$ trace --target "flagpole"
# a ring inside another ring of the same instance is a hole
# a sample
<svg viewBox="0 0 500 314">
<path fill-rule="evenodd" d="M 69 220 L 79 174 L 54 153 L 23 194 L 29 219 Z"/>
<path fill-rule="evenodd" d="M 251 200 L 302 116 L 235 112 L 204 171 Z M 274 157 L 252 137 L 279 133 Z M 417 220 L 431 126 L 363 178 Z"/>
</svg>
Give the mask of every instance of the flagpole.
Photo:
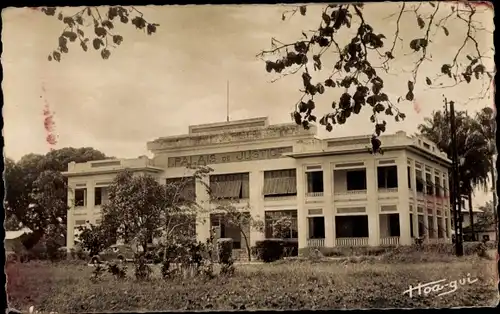
<svg viewBox="0 0 500 314">
<path fill-rule="evenodd" d="M 229 122 L 229 79 L 227 82 L 227 100 L 226 98 L 227 102 L 227 122 Z"/>
</svg>

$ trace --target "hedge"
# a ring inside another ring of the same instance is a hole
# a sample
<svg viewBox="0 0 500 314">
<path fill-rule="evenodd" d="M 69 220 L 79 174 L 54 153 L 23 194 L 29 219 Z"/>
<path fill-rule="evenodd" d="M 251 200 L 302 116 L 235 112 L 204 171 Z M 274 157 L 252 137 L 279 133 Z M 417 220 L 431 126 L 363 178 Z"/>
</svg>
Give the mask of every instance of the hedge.
<svg viewBox="0 0 500 314">
<path fill-rule="evenodd" d="M 262 241 L 257 241 L 255 247 L 251 248 L 253 253 L 259 260 L 266 262 L 272 262 L 280 259 L 284 257 L 293 256 L 298 256 L 298 243 L 295 241 L 286 240 L 282 239 L 267 239 Z"/>
<path fill-rule="evenodd" d="M 217 240 L 218 254 L 219 262 L 223 264 L 227 264 L 230 262 L 232 255 L 233 243 L 233 239 L 231 238 L 221 238 Z"/>
</svg>

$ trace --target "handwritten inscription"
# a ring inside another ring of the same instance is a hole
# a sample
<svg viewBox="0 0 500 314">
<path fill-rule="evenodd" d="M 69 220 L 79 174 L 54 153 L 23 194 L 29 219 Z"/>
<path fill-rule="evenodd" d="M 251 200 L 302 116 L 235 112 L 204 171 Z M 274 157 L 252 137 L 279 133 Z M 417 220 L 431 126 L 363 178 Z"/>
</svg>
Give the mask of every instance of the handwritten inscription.
<svg viewBox="0 0 500 314">
<path fill-rule="evenodd" d="M 293 147 L 282 147 L 278 148 L 253 150 L 240 151 L 224 153 L 210 154 L 197 155 L 173 157 L 168 158 L 168 168 L 181 167 L 189 167 L 204 166 L 212 164 L 230 163 L 237 162 L 251 161 L 281 158 L 283 154 L 293 152 Z"/>
<path fill-rule="evenodd" d="M 467 274 L 467 278 L 463 278 L 458 281 L 456 280 L 450 281 L 447 283 L 442 283 L 447 280 L 443 279 L 432 282 L 426 283 L 425 284 L 419 283 L 416 287 L 410 286 L 408 290 L 404 291 L 403 294 L 408 294 L 411 299 L 414 295 L 415 291 L 417 296 L 424 295 L 426 296 L 432 293 L 440 293 L 436 296 L 441 296 L 449 294 L 454 292 L 458 289 L 459 285 L 462 286 L 466 284 L 471 284 L 479 280 L 477 278 L 473 279 L 470 276 L 470 274 Z M 447 291 L 440 292 L 445 289 Z"/>
</svg>

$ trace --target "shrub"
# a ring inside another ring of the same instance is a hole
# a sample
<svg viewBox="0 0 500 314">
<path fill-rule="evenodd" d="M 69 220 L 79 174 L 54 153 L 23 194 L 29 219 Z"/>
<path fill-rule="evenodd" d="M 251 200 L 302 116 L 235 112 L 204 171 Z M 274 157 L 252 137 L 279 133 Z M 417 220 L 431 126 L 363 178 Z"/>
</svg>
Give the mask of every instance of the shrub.
<svg viewBox="0 0 500 314">
<path fill-rule="evenodd" d="M 101 280 L 106 270 L 102 265 L 98 264 L 97 264 L 92 272 L 92 274 L 90 280 L 95 283 Z"/>
<path fill-rule="evenodd" d="M 257 241 L 255 247 L 256 254 L 259 259 L 267 263 L 272 262 L 278 260 L 283 257 L 285 244 L 285 241 L 281 239 L 268 239 L 261 241 Z"/>
<path fill-rule="evenodd" d="M 145 257 L 143 256 L 138 257 L 140 258 L 135 259 L 134 263 L 135 265 L 135 276 L 137 280 L 149 280 L 152 272 L 151 266 L 147 265 L 147 261 Z"/>
<path fill-rule="evenodd" d="M 218 252 L 218 259 L 221 264 L 227 264 L 231 260 L 232 254 L 233 244 L 233 240 L 230 238 L 222 238 L 217 240 Z"/>
<path fill-rule="evenodd" d="M 126 265 L 120 265 L 113 263 L 108 265 L 108 272 L 112 274 L 116 279 L 126 279 L 127 269 Z"/>
</svg>

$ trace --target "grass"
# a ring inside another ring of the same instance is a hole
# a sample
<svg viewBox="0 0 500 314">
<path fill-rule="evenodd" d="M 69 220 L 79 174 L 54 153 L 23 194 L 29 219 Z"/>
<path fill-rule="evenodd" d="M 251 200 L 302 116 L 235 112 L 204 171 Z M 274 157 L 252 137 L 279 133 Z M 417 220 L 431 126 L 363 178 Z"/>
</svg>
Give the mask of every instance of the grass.
<svg viewBox="0 0 500 314">
<path fill-rule="evenodd" d="M 377 259 L 366 259 L 354 258 L 348 261 L 315 262 L 311 261 L 282 261 L 271 264 L 259 264 L 237 265 L 235 275 L 229 278 L 219 277 L 209 281 L 194 278 L 185 280 L 180 279 L 165 281 L 159 277 L 159 268 L 154 269 L 156 277 L 147 282 L 138 282 L 131 278 L 119 281 L 106 274 L 100 283 L 92 283 L 89 279 L 93 268 L 78 264 L 39 262 L 7 265 L 8 284 L 7 289 L 12 307 L 25 311 L 32 304 L 39 310 L 60 312 L 125 311 L 180 310 L 285 309 L 333 309 L 443 307 L 468 306 L 492 306 L 497 301 L 495 261 L 469 256 L 458 259 L 450 256 L 444 257 L 429 253 L 415 253 L 403 262 L 394 263 L 397 259 L 394 255 Z M 411 298 L 403 293 L 411 285 L 444 279 L 450 281 L 465 278 L 469 274 L 479 281 L 459 287 L 456 292 L 440 297 L 435 294 Z"/>
</svg>

